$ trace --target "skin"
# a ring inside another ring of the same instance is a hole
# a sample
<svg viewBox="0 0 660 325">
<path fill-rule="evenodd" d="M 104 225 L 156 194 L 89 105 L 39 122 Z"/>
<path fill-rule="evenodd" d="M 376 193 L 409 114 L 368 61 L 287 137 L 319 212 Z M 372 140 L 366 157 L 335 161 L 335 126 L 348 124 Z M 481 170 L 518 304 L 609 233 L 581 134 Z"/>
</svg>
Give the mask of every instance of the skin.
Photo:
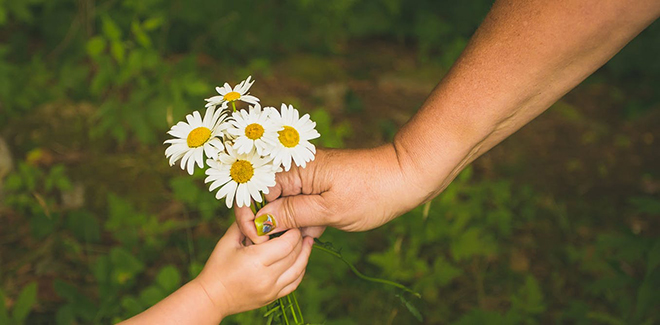
<svg viewBox="0 0 660 325">
<path fill-rule="evenodd" d="M 496 2 L 462 54 L 449 72 L 435 88 L 421 108 L 397 134 L 393 142 L 377 148 L 358 150 L 319 150 L 315 160 L 304 169 L 296 168 L 277 175 L 277 185 L 266 197 L 269 202 L 257 215 L 272 214 L 277 221 L 276 232 L 291 228 L 306 227 L 303 231 L 314 236 L 320 235 L 326 225 L 349 231 L 363 231 L 375 228 L 389 221 L 436 196 L 444 190 L 465 166 L 539 115 L 605 63 L 660 15 L 660 0 L 502 0 Z M 264 242 L 267 236 L 257 236 L 253 221 L 255 216 L 248 208 L 237 209 L 237 221 L 242 232 L 254 242 Z"/>
<path fill-rule="evenodd" d="M 149 309 L 119 324 L 219 324 L 225 316 L 261 307 L 292 292 L 302 280 L 313 243 L 313 238 L 303 236 L 299 230 L 293 229 L 274 239 L 259 245 L 243 246 L 244 238 L 236 224 L 233 224 L 216 246 L 200 275 Z"/>
</svg>

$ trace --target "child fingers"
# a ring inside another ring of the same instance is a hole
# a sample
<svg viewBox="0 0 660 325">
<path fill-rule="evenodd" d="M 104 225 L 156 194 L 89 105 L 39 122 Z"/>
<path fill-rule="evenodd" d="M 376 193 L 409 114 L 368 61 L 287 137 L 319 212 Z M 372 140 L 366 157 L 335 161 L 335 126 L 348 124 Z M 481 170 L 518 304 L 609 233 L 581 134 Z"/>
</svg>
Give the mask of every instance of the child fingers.
<svg viewBox="0 0 660 325">
<path fill-rule="evenodd" d="M 221 239 L 216 246 L 222 245 L 220 244 L 225 241 L 230 242 L 232 246 L 239 247 L 240 247 L 242 242 L 244 238 L 244 236 L 239 229 L 236 223 L 233 223 L 227 230 L 224 235 Z"/>
<path fill-rule="evenodd" d="M 279 237 L 270 240 L 264 243 L 253 246 L 259 256 L 264 256 L 263 265 L 269 266 L 285 258 L 300 249 L 302 242 L 302 238 L 300 230 L 296 229 L 290 229 Z"/>
<path fill-rule="evenodd" d="M 304 274 L 311 252 L 313 244 L 312 238 L 306 237 L 304 240 L 300 254 L 297 255 L 295 260 L 282 274 L 277 281 L 277 285 L 285 287 L 293 283 Z"/>
<path fill-rule="evenodd" d="M 303 272 L 291 283 L 287 285 L 282 289 L 281 289 L 277 295 L 277 299 L 285 296 L 293 292 L 299 285 L 304 277 L 305 272 L 303 269 Z"/>
<path fill-rule="evenodd" d="M 262 243 L 268 240 L 268 236 L 259 236 L 257 233 L 254 222 L 255 216 L 249 207 L 246 206 L 242 207 L 236 207 L 234 211 L 235 211 L 236 222 L 241 232 L 247 237 L 254 243 Z"/>
</svg>

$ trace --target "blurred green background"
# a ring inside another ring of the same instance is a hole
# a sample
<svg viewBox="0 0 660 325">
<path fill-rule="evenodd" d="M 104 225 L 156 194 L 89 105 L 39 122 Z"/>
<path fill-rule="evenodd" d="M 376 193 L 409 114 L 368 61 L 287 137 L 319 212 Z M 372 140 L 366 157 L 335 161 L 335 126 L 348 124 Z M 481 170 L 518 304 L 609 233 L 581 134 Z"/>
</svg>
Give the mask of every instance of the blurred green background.
<svg viewBox="0 0 660 325">
<path fill-rule="evenodd" d="M 251 91 L 269 105 L 287 102 L 312 115 L 322 136 L 316 144 L 323 147 L 369 147 L 388 141 L 420 105 L 455 60 L 490 7 L 492 1 L 376 0 L 270 0 L 266 1 L 156 0 L 0 0 L 0 323 L 104 324 L 119 321 L 146 309 L 195 276 L 234 217 L 203 185 L 203 174 L 192 177 L 166 164 L 163 141 L 170 125 L 203 106 L 217 84 L 239 82 L 251 74 L 257 81 Z M 411 310 L 419 310 L 425 324 L 656 324 L 660 322 L 660 96 L 660 24 L 654 23 L 604 67 L 541 116 L 473 164 L 440 197 L 381 228 L 364 233 L 343 233 L 329 228 L 322 238 L 343 249 L 344 255 L 366 274 L 399 281 L 422 293 L 421 300 L 357 279 L 344 264 L 320 251 L 313 252 L 306 277 L 297 293 L 307 321 L 326 324 L 416 324 L 417 318 Z M 260 311 L 232 316 L 226 324 L 261 324 Z"/>
</svg>

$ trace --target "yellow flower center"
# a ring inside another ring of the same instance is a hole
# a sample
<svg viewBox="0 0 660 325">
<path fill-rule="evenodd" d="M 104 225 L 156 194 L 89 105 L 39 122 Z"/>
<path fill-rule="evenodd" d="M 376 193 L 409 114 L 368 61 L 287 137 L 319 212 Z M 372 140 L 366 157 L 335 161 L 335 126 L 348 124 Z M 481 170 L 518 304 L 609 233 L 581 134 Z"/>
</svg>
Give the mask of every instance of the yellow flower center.
<svg viewBox="0 0 660 325">
<path fill-rule="evenodd" d="M 234 91 L 230 92 L 225 95 L 224 95 L 223 99 L 227 101 L 234 101 L 240 98 L 242 96 L 237 92 Z"/>
<path fill-rule="evenodd" d="M 230 170 L 230 175 L 235 182 L 240 183 L 245 183 L 249 181 L 253 177 L 254 173 L 254 168 L 252 164 L 248 161 L 244 160 L 238 160 L 234 162 Z"/>
<path fill-rule="evenodd" d="M 245 130 L 245 134 L 249 139 L 254 140 L 260 139 L 264 133 L 264 129 L 260 124 L 254 123 L 249 125 L 248 125 Z"/>
<path fill-rule="evenodd" d="M 211 136 L 211 130 L 205 127 L 199 127 L 192 130 L 189 134 L 187 138 L 187 145 L 191 148 L 195 148 L 201 146 L 207 142 Z"/>
<path fill-rule="evenodd" d="M 292 148 L 299 144 L 300 139 L 298 131 L 292 127 L 288 126 L 284 126 L 284 130 L 278 131 L 279 136 L 278 138 L 281 144 L 288 148 Z"/>
</svg>

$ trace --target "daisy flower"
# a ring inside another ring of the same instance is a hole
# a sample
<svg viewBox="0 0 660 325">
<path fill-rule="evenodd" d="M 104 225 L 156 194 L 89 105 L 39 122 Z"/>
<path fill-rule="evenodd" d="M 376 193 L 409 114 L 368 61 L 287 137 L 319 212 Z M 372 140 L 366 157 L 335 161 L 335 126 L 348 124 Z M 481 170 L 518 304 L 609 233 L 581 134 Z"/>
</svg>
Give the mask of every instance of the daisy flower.
<svg viewBox="0 0 660 325">
<path fill-rule="evenodd" d="M 216 199 L 220 200 L 225 197 L 225 202 L 228 208 L 231 208 L 235 199 L 237 207 L 250 206 L 252 198 L 257 202 L 262 202 L 261 192 L 268 195 L 269 187 L 275 186 L 275 172 L 270 159 L 260 157 L 255 151 L 245 154 L 238 154 L 236 150 L 231 147 L 227 147 L 227 153 L 223 152 L 219 154 L 218 160 L 210 159 L 206 160 L 209 167 L 206 171 L 207 176 L 204 183 L 211 183 L 209 189 L 212 193 L 215 189 L 220 188 L 216 194 Z"/>
<path fill-rule="evenodd" d="M 248 76 L 248 78 L 233 88 L 226 82 L 223 87 L 216 87 L 216 90 L 219 94 L 219 96 L 214 96 L 204 100 L 208 102 L 205 107 L 214 107 L 220 104 L 222 108 L 226 108 L 229 103 L 239 100 L 251 104 L 255 105 L 260 101 L 256 96 L 249 95 L 248 91 L 254 82 L 250 80 L 252 76 Z"/>
<path fill-rule="evenodd" d="M 181 169 L 186 170 L 191 175 L 193 175 L 195 163 L 201 168 L 203 168 L 204 158 L 204 154 L 208 157 L 217 157 L 218 153 L 224 149 L 224 145 L 218 137 L 222 137 L 222 131 L 225 126 L 224 122 L 226 115 L 220 110 L 216 111 L 214 107 L 210 107 L 206 111 L 205 115 L 203 119 L 198 111 L 194 111 L 193 113 L 186 116 L 187 123 L 182 121 L 173 126 L 167 133 L 176 138 L 167 140 L 163 143 L 171 145 L 165 151 L 166 158 L 168 156 L 170 166 L 173 166 L 177 160 L 181 159 Z"/>
<path fill-rule="evenodd" d="M 270 154 L 275 165 L 283 165 L 286 171 L 290 170 L 292 158 L 297 166 L 305 167 L 306 163 L 313 160 L 316 151 L 314 145 L 308 141 L 319 137 L 320 135 L 314 128 L 317 124 L 310 120 L 309 113 L 299 118 L 299 112 L 291 105 L 282 104 L 280 113 L 274 109 L 270 110 L 270 116 L 274 119 L 279 131 L 276 145 Z"/>
<path fill-rule="evenodd" d="M 260 104 L 253 105 L 255 106 L 250 106 L 249 111 L 241 110 L 232 113 L 232 117 L 231 126 L 227 129 L 227 133 L 234 138 L 234 147 L 240 155 L 250 152 L 255 148 L 260 156 L 266 156 L 271 149 L 277 143 L 278 129 L 269 117 L 269 111 L 275 108 L 266 107 L 262 112 Z"/>
</svg>

